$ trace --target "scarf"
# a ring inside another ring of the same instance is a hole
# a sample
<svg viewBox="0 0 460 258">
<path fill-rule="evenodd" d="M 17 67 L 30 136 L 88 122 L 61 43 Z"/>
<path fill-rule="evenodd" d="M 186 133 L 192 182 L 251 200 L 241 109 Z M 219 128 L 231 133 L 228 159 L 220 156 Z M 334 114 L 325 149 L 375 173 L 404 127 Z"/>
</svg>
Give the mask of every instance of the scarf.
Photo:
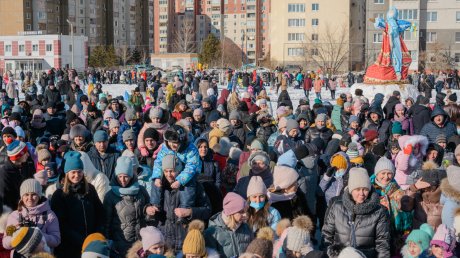
<svg viewBox="0 0 460 258">
<path fill-rule="evenodd" d="M 41 129 L 45 127 L 46 127 L 46 122 L 42 121 L 44 120 L 40 118 L 41 119 L 34 119 L 30 122 L 32 127 L 34 128 Z"/>
<path fill-rule="evenodd" d="M 132 186 L 127 187 L 113 186 L 111 186 L 111 190 L 112 190 L 114 194 L 120 197 L 128 195 L 130 196 L 134 196 L 138 194 L 139 190 L 139 184 L 140 183 L 136 182 L 131 185 Z"/>
<path fill-rule="evenodd" d="M 267 195 L 271 203 L 273 203 L 285 201 L 291 200 L 296 196 L 296 192 L 290 193 L 285 193 L 281 194 L 277 193 L 268 192 Z"/>
<path fill-rule="evenodd" d="M 403 116 L 399 117 L 395 112 L 394 116 L 394 120 L 402 123 L 406 118 L 407 117 Z"/>
</svg>

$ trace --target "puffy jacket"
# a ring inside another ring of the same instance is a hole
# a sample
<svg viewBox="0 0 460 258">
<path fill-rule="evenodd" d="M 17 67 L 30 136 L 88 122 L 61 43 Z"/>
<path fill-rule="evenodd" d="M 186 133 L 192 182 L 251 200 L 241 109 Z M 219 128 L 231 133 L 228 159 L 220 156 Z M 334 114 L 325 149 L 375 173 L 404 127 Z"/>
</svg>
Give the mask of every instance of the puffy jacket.
<svg viewBox="0 0 460 258">
<path fill-rule="evenodd" d="M 243 254 L 253 238 L 253 233 L 248 224 L 244 223 L 239 226 L 235 231 L 229 229 L 224 222 L 222 217 L 222 213 L 218 213 L 210 219 L 208 228 L 206 229 L 204 233 L 206 245 L 208 247 L 216 250 L 222 258 L 238 257 L 239 255 Z"/>
<path fill-rule="evenodd" d="M 429 140 L 431 142 L 435 143 L 436 141 L 436 137 L 440 134 L 444 134 L 448 140 L 451 136 L 458 134 L 457 133 L 457 129 L 455 124 L 449 121 L 449 118 L 447 114 L 441 107 L 437 105 L 431 114 L 431 122 L 424 125 L 420 133 L 420 135 L 426 136 Z M 436 124 L 433 120 L 436 115 L 443 115 L 444 117 L 444 123 L 441 127 L 437 125 Z"/>
<path fill-rule="evenodd" d="M 454 220 L 456 209 L 460 208 L 460 191 L 457 190 L 459 186 L 453 186 L 448 182 L 448 178 L 446 178 L 441 181 L 441 186 L 440 186 L 442 193 L 441 197 L 440 202 L 443 206 L 442 215 L 442 224 L 445 224 L 449 228 L 453 228 L 454 224 Z M 460 171 L 458 166 L 456 173 Z"/>
<path fill-rule="evenodd" d="M 337 130 L 341 131 L 343 130 L 341 120 L 342 107 L 338 106 L 339 105 L 334 105 L 333 108 L 331 115 L 331 119 L 334 126 Z"/>
<path fill-rule="evenodd" d="M 59 228 L 59 224 L 58 219 L 56 215 L 51 209 L 48 201 L 46 198 L 42 198 L 37 206 L 29 208 L 23 207 L 21 213 L 17 210 L 13 211 L 8 217 L 6 227 L 11 226 L 23 225 L 24 222 L 29 221 L 35 223 L 42 233 L 45 239 L 48 246 L 52 248 L 56 247 L 60 244 L 61 240 L 61 236 Z M 7 249 L 12 249 L 11 242 L 13 237 L 5 235 L 2 240 L 3 242 L 3 247 Z"/>
<path fill-rule="evenodd" d="M 139 233 L 140 229 L 146 225 L 145 220 L 146 220 L 145 207 L 149 204 L 150 198 L 146 190 L 143 186 L 140 186 L 135 176 L 126 187 L 121 187 L 115 177 L 111 183 L 112 189 L 106 195 L 103 203 L 106 216 L 105 225 L 105 236 L 109 239 L 113 241 L 115 250 L 117 252 L 112 253 L 111 257 L 125 257 L 126 254 L 131 245 L 136 241 L 140 239 Z"/>
<path fill-rule="evenodd" d="M 394 107 L 398 104 L 401 103 L 399 99 L 397 97 L 393 96 L 391 96 L 388 100 L 383 109 L 385 116 L 386 119 L 391 119 L 393 116 L 394 111 Z"/>
<path fill-rule="evenodd" d="M 302 138 L 300 138 L 300 134 L 298 133 L 296 137 L 290 137 L 287 133 L 286 131 L 284 132 L 278 136 L 274 146 L 274 151 L 277 155 L 281 155 L 288 151 L 289 150 L 294 149 L 299 146 L 304 144 L 304 142 Z"/>
<path fill-rule="evenodd" d="M 428 107 L 418 104 L 414 104 L 408 111 L 408 115 L 412 118 L 414 130 L 414 134 L 420 134 L 420 132 L 424 126 L 426 124 L 430 122 L 431 115 L 431 111 Z"/>
<path fill-rule="evenodd" d="M 110 181 L 114 176 L 114 172 L 116 164 L 118 157 L 120 157 L 120 153 L 118 152 L 113 148 L 109 147 L 106 151 L 104 157 L 101 157 L 98 151 L 95 146 L 93 146 L 88 153 L 89 157 L 95 168 L 105 174 Z"/>
<path fill-rule="evenodd" d="M 49 102 L 53 102 L 56 103 L 61 101 L 61 96 L 58 89 L 57 91 L 56 87 L 55 89 L 51 90 L 50 89 L 46 89 L 44 93 L 43 103 L 46 104 Z"/>
<path fill-rule="evenodd" d="M 305 137 L 305 141 L 306 143 L 310 143 L 313 139 L 317 138 L 321 138 L 325 143 L 329 142 L 329 141 L 332 137 L 333 133 L 331 129 L 327 128 L 326 126 L 320 129 L 318 129 L 315 125 L 314 127 L 310 127 L 306 132 Z"/>
<path fill-rule="evenodd" d="M 369 258 L 380 257 L 378 258 L 390 257 L 390 220 L 384 207 L 380 205 L 378 193 L 370 192 L 368 197 L 363 204 L 355 204 L 347 188 L 343 195 L 337 198 L 332 202 L 327 211 L 322 232 L 325 244 L 328 249 L 333 245 L 339 245 L 350 246 L 357 249 L 365 254 Z"/>
<path fill-rule="evenodd" d="M 20 199 L 20 187 L 23 181 L 28 178 L 32 178 L 32 176 L 35 170 L 34 166 L 23 165 L 22 167 L 18 167 L 11 162 L 9 158 L 5 155 L 0 155 L 0 197 L 4 204 L 11 208 L 11 209 L 16 211 L 18 203 Z"/>
<path fill-rule="evenodd" d="M 373 107 L 375 108 L 370 107 L 372 108 L 369 111 L 368 115 L 363 127 L 364 128 L 375 130 L 377 131 L 379 136 L 378 137 L 381 143 L 382 142 L 386 142 L 389 136 L 389 134 L 391 123 L 389 120 L 385 120 L 383 119 L 383 115 L 381 109 L 379 108 Z M 378 114 L 379 118 L 378 122 L 375 122 L 371 120 L 370 115 L 371 113 L 375 113 Z"/>
<path fill-rule="evenodd" d="M 411 173 L 421 167 L 422 161 L 423 156 L 425 156 L 428 145 L 428 141 L 426 137 L 418 135 L 411 136 L 401 136 L 398 140 L 399 145 L 402 150 L 397 155 L 395 159 L 395 169 L 396 167 L 395 177 L 394 177 L 401 189 L 406 190 L 409 186 L 408 178 Z M 420 151 L 418 155 L 411 154 L 409 155 L 405 154 L 403 150 L 409 145 L 416 146 L 414 145 L 420 144 Z"/>
</svg>

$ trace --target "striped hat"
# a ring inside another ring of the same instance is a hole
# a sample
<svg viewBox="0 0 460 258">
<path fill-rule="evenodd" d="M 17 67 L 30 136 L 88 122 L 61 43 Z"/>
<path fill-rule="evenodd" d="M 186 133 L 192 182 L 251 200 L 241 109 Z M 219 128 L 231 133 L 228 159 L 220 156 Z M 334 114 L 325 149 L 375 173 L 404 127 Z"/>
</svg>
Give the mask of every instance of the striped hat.
<svg viewBox="0 0 460 258">
<path fill-rule="evenodd" d="M 11 246 L 20 254 L 27 256 L 34 252 L 41 242 L 43 237 L 43 236 L 39 228 L 35 227 L 22 227 L 14 232 L 11 243 Z"/>
<path fill-rule="evenodd" d="M 12 143 L 7 146 L 7 154 L 10 160 L 13 161 L 19 160 L 26 152 L 27 154 L 28 149 L 25 143 L 17 140 L 14 140 Z"/>
<path fill-rule="evenodd" d="M 358 146 L 356 142 L 351 142 L 348 147 L 348 151 L 347 149 L 346 153 L 350 159 L 353 159 L 359 156 Z"/>
</svg>

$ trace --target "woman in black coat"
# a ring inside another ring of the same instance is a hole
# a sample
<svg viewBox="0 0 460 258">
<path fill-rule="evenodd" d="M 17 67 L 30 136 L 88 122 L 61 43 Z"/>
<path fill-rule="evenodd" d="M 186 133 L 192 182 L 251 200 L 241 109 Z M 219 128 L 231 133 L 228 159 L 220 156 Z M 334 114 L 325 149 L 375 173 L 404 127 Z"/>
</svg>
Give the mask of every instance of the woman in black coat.
<svg viewBox="0 0 460 258">
<path fill-rule="evenodd" d="M 60 188 L 55 191 L 51 199 L 51 207 L 58 217 L 60 230 L 62 239 L 61 243 L 55 250 L 56 257 L 77 258 L 81 257 L 81 250 L 83 242 L 88 235 L 97 232 L 104 232 L 103 227 L 105 219 L 105 214 L 103 206 L 94 187 L 86 181 L 83 171 L 83 163 L 81 160 L 81 153 L 72 151 L 66 154 L 64 158 L 65 162 L 64 168 L 65 176 L 64 181 Z"/>
</svg>

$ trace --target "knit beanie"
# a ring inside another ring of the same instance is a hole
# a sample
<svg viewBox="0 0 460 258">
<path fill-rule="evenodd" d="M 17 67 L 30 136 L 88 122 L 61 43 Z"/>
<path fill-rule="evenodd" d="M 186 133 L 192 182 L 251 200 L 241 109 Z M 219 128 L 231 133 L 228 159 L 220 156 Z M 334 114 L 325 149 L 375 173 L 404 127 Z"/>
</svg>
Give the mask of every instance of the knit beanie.
<svg viewBox="0 0 460 258">
<path fill-rule="evenodd" d="M 151 226 L 148 226 L 140 229 L 140 233 L 142 244 L 142 246 L 143 250 L 147 250 L 152 246 L 158 244 L 165 244 L 165 240 L 163 235 L 160 230 L 155 227 Z"/>
<path fill-rule="evenodd" d="M 205 241 L 204 237 L 202 233 L 205 227 L 204 223 L 199 220 L 193 220 L 188 227 L 188 232 L 183 242 L 182 248 L 182 252 L 184 256 L 188 254 L 196 255 L 201 257 L 205 257 L 207 253 L 206 250 Z"/>
<path fill-rule="evenodd" d="M 258 230 L 257 236 L 248 246 L 246 250 L 247 253 L 255 254 L 259 257 L 264 258 L 272 258 L 273 252 L 273 246 L 274 234 L 273 230 L 269 227 L 263 227 Z"/>
<path fill-rule="evenodd" d="M 144 132 L 144 136 L 143 134 L 144 140 L 148 138 L 150 138 L 154 140 L 155 141 L 159 141 L 160 137 L 160 136 L 157 130 L 153 128 L 147 128 Z"/>
<path fill-rule="evenodd" d="M 443 143 L 447 143 L 447 138 L 445 134 L 438 134 L 436 138 L 435 137 L 435 142 L 436 144 Z"/>
<path fill-rule="evenodd" d="M 131 157 L 123 156 L 122 156 L 117 159 L 115 170 L 115 175 L 117 176 L 121 174 L 125 174 L 129 176 L 131 179 L 133 176 L 133 166 Z"/>
<path fill-rule="evenodd" d="M 264 146 L 260 140 L 256 139 L 255 139 L 251 142 L 250 149 L 252 150 L 256 150 L 263 151 L 265 149 Z"/>
<path fill-rule="evenodd" d="M 109 109 L 108 109 L 104 111 L 103 119 L 106 120 L 110 119 L 108 118 L 112 119 L 115 119 L 115 115 L 113 111 Z"/>
<path fill-rule="evenodd" d="M 119 120 L 115 119 L 111 119 L 109 122 L 109 130 L 112 130 L 113 128 L 120 127 L 120 124 Z"/>
<path fill-rule="evenodd" d="M 27 257 L 33 252 L 35 251 L 40 244 L 42 240 L 43 236 L 40 229 L 36 227 L 21 227 L 13 233 L 11 241 L 11 245 L 15 250 L 17 252 Z"/>
<path fill-rule="evenodd" d="M 287 249 L 294 252 L 299 252 L 303 255 L 307 254 L 313 250 L 313 246 L 310 240 L 310 233 L 314 228 L 313 224 L 310 218 L 304 215 L 305 216 L 300 216 L 294 219 L 292 225 L 288 230 L 285 241 Z"/>
<path fill-rule="evenodd" d="M 238 194 L 233 192 L 229 192 L 225 197 L 223 201 L 223 213 L 227 216 L 229 216 L 239 212 L 245 208 L 247 204 L 245 200 Z"/>
<path fill-rule="evenodd" d="M 335 154 L 331 159 L 331 167 L 334 167 L 338 169 L 347 169 L 348 165 L 347 166 L 347 161 L 345 157 L 342 156 L 344 155 L 339 154 Z"/>
<path fill-rule="evenodd" d="M 38 181 L 34 179 L 25 179 L 27 180 L 23 181 L 20 187 L 20 195 L 21 197 L 26 194 L 29 193 L 34 193 L 38 196 L 41 197 L 42 195 L 42 187 Z"/>
<path fill-rule="evenodd" d="M 8 135 L 13 135 L 15 139 L 16 137 L 17 139 L 17 134 L 15 130 L 13 130 L 15 129 L 9 126 L 5 127 L 2 131 L 1 135 L 3 138 L 3 135 L 10 134 Z"/>
<path fill-rule="evenodd" d="M 50 160 L 51 158 L 51 153 L 46 149 L 40 149 L 37 153 L 38 162 L 40 162 L 44 160 Z"/>
<path fill-rule="evenodd" d="M 357 189 L 358 188 L 366 188 L 370 190 L 371 190 L 370 178 L 366 169 L 358 167 L 354 167 L 349 170 L 348 190 L 350 194 L 351 194 L 353 190 Z"/>
<path fill-rule="evenodd" d="M 391 131 L 394 136 L 394 134 L 403 135 L 403 133 L 402 124 L 400 122 L 396 121 L 394 121 L 392 125 L 392 127 Z"/>
<path fill-rule="evenodd" d="M 19 126 L 16 126 L 14 129 L 17 135 L 17 137 L 20 137 L 25 138 L 25 133 L 23 129 Z"/>
<path fill-rule="evenodd" d="M 134 109 L 130 108 L 126 110 L 125 113 L 125 121 L 134 120 L 136 120 L 136 114 Z"/>
<path fill-rule="evenodd" d="M 251 154 L 248 159 L 248 164 L 252 167 L 255 161 L 262 161 L 267 165 L 265 166 L 269 166 L 270 162 L 270 159 L 267 153 L 263 151 L 256 151 Z"/>
<path fill-rule="evenodd" d="M 163 115 L 163 110 L 159 107 L 152 107 L 150 110 L 149 114 L 149 118 L 153 120 L 155 118 L 161 118 Z"/>
<path fill-rule="evenodd" d="M 108 141 L 108 135 L 106 131 L 102 130 L 98 130 L 94 133 L 93 140 L 95 143 L 98 142 L 103 142 Z"/>
<path fill-rule="evenodd" d="M 82 254 L 86 248 L 91 242 L 96 241 L 107 241 L 107 240 L 104 235 L 103 235 L 100 233 L 93 233 L 89 235 L 85 238 L 85 239 L 82 246 Z"/>
<path fill-rule="evenodd" d="M 364 137 L 366 141 L 371 141 L 377 138 L 378 136 L 378 132 L 376 130 L 370 129 L 368 130 L 366 130 L 365 134 L 364 132 Z"/>
<path fill-rule="evenodd" d="M 356 142 L 352 142 L 352 144 L 351 142 L 349 146 L 348 144 L 347 154 L 349 159 L 353 159 L 358 157 L 359 156 L 358 145 Z"/>
<path fill-rule="evenodd" d="M 223 132 L 227 135 L 229 134 L 232 128 L 231 124 L 230 124 L 229 120 L 228 120 L 224 118 L 221 118 L 217 120 L 217 127 Z"/>
<path fill-rule="evenodd" d="M 351 122 L 355 122 L 359 123 L 359 119 L 358 116 L 354 115 L 351 115 L 349 119 L 349 124 L 353 123 Z"/>
<path fill-rule="evenodd" d="M 239 110 L 232 110 L 229 116 L 229 120 L 241 120 L 241 117 L 239 112 L 237 111 Z"/>
<path fill-rule="evenodd" d="M 434 234 L 433 228 L 432 228 L 429 224 L 425 223 L 421 225 L 419 229 L 412 230 L 405 242 L 407 244 L 410 242 L 412 242 L 419 246 L 422 252 L 428 249 L 430 244 L 430 241 Z"/>
<path fill-rule="evenodd" d="M 85 126 L 80 124 L 75 124 L 77 125 L 72 126 L 69 133 L 70 139 L 72 140 L 76 137 L 87 137 L 89 133 L 89 132 Z"/>
<path fill-rule="evenodd" d="M 173 169 L 177 172 L 181 172 L 183 169 L 183 164 L 175 155 L 169 154 L 165 156 L 164 156 L 162 160 L 162 168 L 163 170 L 168 169 Z"/>
<path fill-rule="evenodd" d="M 83 162 L 82 162 L 80 153 L 75 151 L 70 151 L 66 153 L 64 157 L 65 162 L 64 169 L 64 173 L 67 173 L 73 170 L 83 170 L 84 168 Z"/>
<path fill-rule="evenodd" d="M 274 167 L 273 174 L 273 184 L 271 188 L 276 191 L 288 188 L 296 182 L 299 176 L 298 172 L 294 169 L 286 166 L 278 166 L 278 165 Z"/>
<path fill-rule="evenodd" d="M 122 137 L 123 142 L 125 142 L 129 140 L 133 140 L 135 139 L 135 135 L 133 130 L 132 129 L 128 129 L 123 132 Z"/>
<path fill-rule="evenodd" d="M 385 171 L 389 171 L 390 172 L 394 175 L 396 170 L 394 165 L 393 162 L 384 156 L 383 155 L 377 162 L 374 169 L 374 174 L 377 175 L 381 172 Z"/>
<path fill-rule="evenodd" d="M 267 191 L 267 189 L 263 180 L 260 176 L 252 176 L 250 179 L 247 189 L 247 193 L 246 196 L 249 197 L 253 195 L 259 194 L 263 194 L 266 195 Z"/>
<path fill-rule="evenodd" d="M 110 249 L 109 245 L 107 241 L 94 240 L 87 245 L 83 252 L 81 256 L 83 258 L 96 258 L 94 257 L 101 258 L 110 258 Z"/>
<path fill-rule="evenodd" d="M 299 145 L 294 148 L 293 151 L 297 160 L 300 160 L 306 157 L 310 154 L 309 151 L 308 147 L 306 145 L 302 144 L 303 145 Z M 312 155 L 315 153 L 311 153 Z"/>
<path fill-rule="evenodd" d="M 455 189 L 455 190 L 460 192 L 460 169 L 458 166 L 454 166 L 452 165 L 446 168 L 447 175 L 447 179 L 450 186 Z"/>
<path fill-rule="evenodd" d="M 320 114 L 319 113 L 315 119 L 315 122 L 321 121 L 326 122 L 327 120 L 327 115 L 323 113 Z"/>
<path fill-rule="evenodd" d="M 454 251 L 456 245 L 456 241 L 455 230 L 446 226 L 445 224 L 440 224 L 442 225 L 439 225 L 430 243 L 430 245 L 435 245 L 433 244 L 440 246 L 444 249 L 444 257 L 452 257 L 453 255 L 453 249 Z"/>
<path fill-rule="evenodd" d="M 7 146 L 7 154 L 10 160 L 13 161 L 19 160 L 22 157 L 27 153 L 28 149 L 25 143 L 17 140 L 14 140 L 12 143 Z"/>
<path fill-rule="evenodd" d="M 293 119 L 287 119 L 286 126 L 286 131 L 288 134 L 291 130 L 295 129 L 298 129 L 299 125 L 297 121 Z"/>
<path fill-rule="evenodd" d="M 281 117 L 278 122 L 278 129 L 286 128 L 287 124 L 287 119 L 285 117 Z"/>
</svg>

